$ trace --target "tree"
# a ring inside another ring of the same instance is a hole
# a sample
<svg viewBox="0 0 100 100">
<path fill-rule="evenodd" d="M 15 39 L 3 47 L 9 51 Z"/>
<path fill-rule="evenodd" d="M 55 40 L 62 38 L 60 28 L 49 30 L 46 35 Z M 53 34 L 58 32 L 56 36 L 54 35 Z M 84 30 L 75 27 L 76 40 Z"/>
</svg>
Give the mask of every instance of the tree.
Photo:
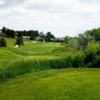
<svg viewBox="0 0 100 100">
<path fill-rule="evenodd" d="M 21 31 L 17 31 L 18 35 L 18 37 L 21 37 L 22 39 L 23 33 Z"/>
<path fill-rule="evenodd" d="M 30 35 L 30 40 L 35 40 L 35 37 L 31 36 Z"/>
<path fill-rule="evenodd" d="M 90 62 L 94 62 L 92 61 L 95 60 L 96 55 L 98 51 L 97 52 L 97 47 L 95 43 L 89 44 L 91 43 L 88 43 L 88 47 L 85 51 L 86 57 L 85 62 L 86 64 Z"/>
<path fill-rule="evenodd" d="M 40 36 L 43 37 L 44 37 L 43 30 L 41 33 L 40 31 Z"/>
<path fill-rule="evenodd" d="M 37 31 L 33 31 L 33 34 L 35 37 L 39 36 L 39 32 Z"/>
<path fill-rule="evenodd" d="M 88 30 L 86 31 L 82 34 L 79 34 L 77 40 L 77 50 L 83 50 L 84 51 L 87 47 L 89 42 L 91 42 L 91 37 L 89 31 Z"/>
<path fill-rule="evenodd" d="M 26 36 L 26 31 L 24 29 L 23 35 Z"/>
<path fill-rule="evenodd" d="M 2 47 L 6 47 L 7 45 L 6 40 L 3 38 L 1 38 L 0 43 L 1 48 Z"/>
<path fill-rule="evenodd" d="M 20 45 L 24 45 L 23 40 L 20 36 L 19 39 L 18 37 L 15 44 L 18 44 L 20 48 Z"/>
<path fill-rule="evenodd" d="M 64 40 L 66 44 L 68 44 L 70 39 L 70 37 L 69 36 L 65 36 Z"/>
<path fill-rule="evenodd" d="M 100 28 L 98 28 L 95 33 L 95 39 L 96 41 L 100 41 Z"/>
<path fill-rule="evenodd" d="M 3 27 L 2 31 L 6 36 L 7 28 L 6 27 Z"/>
<path fill-rule="evenodd" d="M 8 29 L 6 33 L 7 37 L 10 38 L 11 36 L 11 30 Z"/>
<path fill-rule="evenodd" d="M 46 41 L 49 42 L 50 42 L 51 37 L 52 38 L 55 38 L 53 34 L 51 32 L 47 32 L 45 38 Z"/>
<path fill-rule="evenodd" d="M 11 37 L 14 38 L 15 36 L 15 31 L 11 30 Z"/>
</svg>

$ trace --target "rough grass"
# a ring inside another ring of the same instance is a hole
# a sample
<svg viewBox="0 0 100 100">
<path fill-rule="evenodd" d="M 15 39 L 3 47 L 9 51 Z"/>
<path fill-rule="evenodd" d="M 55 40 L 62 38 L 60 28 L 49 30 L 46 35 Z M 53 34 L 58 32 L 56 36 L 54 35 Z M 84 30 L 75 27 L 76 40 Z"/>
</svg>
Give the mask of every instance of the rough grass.
<svg viewBox="0 0 100 100">
<path fill-rule="evenodd" d="M 55 69 L 59 69 L 71 67 L 72 66 L 71 62 L 72 64 L 72 59 L 69 58 L 71 57 L 66 57 L 68 58 L 59 58 L 53 59 L 49 58 L 45 59 L 33 59 L 35 60 L 31 59 L 19 59 L 6 61 L 6 64 L 5 62 L 1 64 L 0 69 L 0 81 L 4 81 L 8 79 L 16 77 L 16 76 L 28 73 L 40 71 L 44 70 Z"/>
<path fill-rule="evenodd" d="M 63 69 L 57 70 L 59 69 L 54 70 L 50 70 L 46 71 L 36 72 L 24 75 L 19 76 L 13 79 L 8 80 L 7 82 L 1 83 L 0 84 L 0 100 L 99 100 L 100 98 L 100 81 L 99 83 L 100 77 L 100 69 L 78 69 L 80 68 L 76 69 L 71 68 L 69 69 Z"/>
</svg>

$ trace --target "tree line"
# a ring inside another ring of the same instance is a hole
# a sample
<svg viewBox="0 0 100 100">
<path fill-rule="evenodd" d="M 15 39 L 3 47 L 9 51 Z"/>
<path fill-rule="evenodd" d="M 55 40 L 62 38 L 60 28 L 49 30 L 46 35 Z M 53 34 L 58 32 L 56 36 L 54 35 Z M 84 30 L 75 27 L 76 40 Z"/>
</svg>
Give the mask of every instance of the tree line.
<svg viewBox="0 0 100 100">
<path fill-rule="evenodd" d="M 91 68 L 100 67 L 100 62 L 99 64 L 100 60 L 100 28 L 96 28 L 98 29 L 86 30 L 85 32 L 81 33 L 76 37 L 74 38 L 76 43 L 75 47 L 76 49 L 75 57 L 74 58 L 71 56 L 73 60 L 73 67 L 89 67 Z M 69 36 L 66 36 L 65 39 L 66 40 L 66 44 L 69 44 L 71 40 Z"/>
<path fill-rule="evenodd" d="M 51 38 L 55 38 L 55 37 L 51 32 L 47 32 L 45 35 L 43 32 L 38 33 L 40 32 L 36 30 L 31 30 L 27 31 L 23 30 L 24 31 L 17 31 L 10 29 L 9 29 L 5 27 L 4 27 L 1 29 L 4 34 L 5 37 L 11 38 L 15 38 L 17 35 L 17 37 L 21 37 L 22 38 L 24 36 L 29 36 L 30 38 L 30 40 L 35 40 L 36 37 L 40 36 L 40 38 L 41 36 L 40 41 L 43 41 L 45 38 L 45 41 L 49 42 Z"/>
<path fill-rule="evenodd" d="M 78 45 L 77 46 L 77 50 L 83 50 L 83 51 L 88 47 L 88 43 L 95 43 L 100 42 L 100 28 L 96 28 L 98 29 L 87 30 L 83 33 L 78 35 L 77 40 Z"/>
</svg>

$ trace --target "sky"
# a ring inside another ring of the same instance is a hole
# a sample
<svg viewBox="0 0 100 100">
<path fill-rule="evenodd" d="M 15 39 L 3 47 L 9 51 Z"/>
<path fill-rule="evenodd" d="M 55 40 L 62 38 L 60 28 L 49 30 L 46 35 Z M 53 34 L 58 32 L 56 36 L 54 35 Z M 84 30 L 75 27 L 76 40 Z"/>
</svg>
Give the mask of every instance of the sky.
<svg viewBox="0 0 100 100">
<path fill-rule="evenodd" d="M 70 36 L 76 36 L 80 33 L 83 33 L 84 31 L 100 27 L 100 0 L 0 0 L 0 29 L 4 26 L 10 28 L 8 29 L 21 30 L 38 30 L 39 32 L 43 31 L 45 35 L 46 32 L 50 32 L 55 35 L 53 36 L 59 37 L 63 37 L 67 35 Z"/>
</svg>

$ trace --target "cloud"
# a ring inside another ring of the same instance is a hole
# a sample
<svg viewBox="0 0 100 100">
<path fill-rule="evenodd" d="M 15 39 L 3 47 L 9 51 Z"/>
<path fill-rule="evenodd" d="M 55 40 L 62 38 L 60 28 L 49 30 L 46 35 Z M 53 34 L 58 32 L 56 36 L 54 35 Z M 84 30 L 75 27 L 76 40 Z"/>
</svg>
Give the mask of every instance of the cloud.
<svg viewBox="0 0 100 100">
<path fill-rule="evenodd" d="M 0 5 L 2 5 L 6 3 L 4 1 L 0 1 Z"/>
<path fill-rule="evenodd" d="M 20 0 L 6 0 L 1 2 L 0 3 L 0 23 L 1 23 L 0 27 L 6 26 L 9 27 L 16 29 L 37 29 L 41 31 L 49 31 L 53 32 L 56 36 L 60 36 L 63 35 L 63 36 L 67 35 L 67 34 L 72 36 L 73 34 L 75 37 L 76 33 L 75 32 L 81 29 L 82 30 L 86 30 L 84 29 L 95 27 L 92 23 L 96 22 L 98 23 L 96 26 L 99 26 L 99 23 L 98 22 L 100 18 L 100 6 L 97 2 L 93 3 L 81 2 L 78 0 Z M 87 23 L 91 23 L 91 24 L 90 25 Z M 87 27 L 85 26 L 88 25 Z"/>
</svg>

